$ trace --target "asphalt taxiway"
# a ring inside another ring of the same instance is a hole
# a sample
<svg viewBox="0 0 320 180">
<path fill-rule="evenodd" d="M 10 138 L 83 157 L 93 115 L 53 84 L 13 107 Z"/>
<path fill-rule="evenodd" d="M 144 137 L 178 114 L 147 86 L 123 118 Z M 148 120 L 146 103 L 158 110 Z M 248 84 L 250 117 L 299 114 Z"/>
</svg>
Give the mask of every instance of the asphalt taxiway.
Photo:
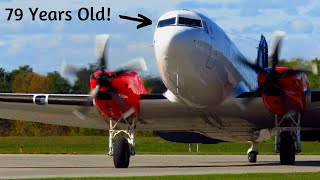
<svg viewBox="0 0 320 180">
<path fill-rule="evenodd" d="M 4 179 L 13 178 L 32 178 L 55 177 L 99 177 L 138 176 L 177 175 L 206 174 L 227 174 L 250 173 L 305 172 L 320 172 L 320 156 L 296 156 L 296 166 L 283 166 L 279 164 L 279 156 L 269 155 L 268 156 L 262 155 L 258 156 L 258 162 L 254 164 L 247 163 L 247 156 L 235 155 L 138 155 L 131 158 L 130 168 L 126 169 L 115 169 L 113 166 L 113 158 L 106 155 L 0 155 L 0 178 Z"/>
</svg>

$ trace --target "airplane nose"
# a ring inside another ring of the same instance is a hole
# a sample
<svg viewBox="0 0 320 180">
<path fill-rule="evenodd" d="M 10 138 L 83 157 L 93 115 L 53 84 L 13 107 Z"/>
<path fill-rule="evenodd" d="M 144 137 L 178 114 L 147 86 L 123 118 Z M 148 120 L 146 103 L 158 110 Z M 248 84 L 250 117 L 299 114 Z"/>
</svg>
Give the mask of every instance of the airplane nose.
<svg viewBox="0 0 320 180">
<path fill-rule="evenodd" d="M 207 37 L 203 35 L 204 32 L 200 29 L 197 28 L 173 26 L 175 27 L 171 27 L 161 28 L 157 29 L 154 39 L 154 45 L 157 62 L 157 64 L 174 67 L 181 67 L 186 68 L 190 71 L 194 71 L 194 69 L 188 69 L 191 68 L 197 67 L 193 65 L 198 62 L 194 62 L 196 61 L 200 62 L 205 58 L 207 58 L 210 52 L 210 45 L 206 42 L 208 42 Z"/>
<path fill-rule="evenodd" d="M 190 46 L 191 44 L 190 40 L 182 38 L 185 37 L 187 37 L 188 32 L 185 31 L 181 29 L 165 28 L 166 30 L 165 32 L 164 29 L 157 30 L 157 32 L 155 34 L 154 45 L 155 43 L 155 50 L 157 54 L 165 56 L 173 56 L 176 54 L 180 54 L 181 49 L 183 49 L 184 43 L 182 42 L 188 43 Z"/>
<path fill-rule="evenodd" d="M 184 59 L 186 60 L 191 57 L 189 57 L 190 53 L 196 50 L 200 50 L 202 49 L 198 49 L 201 45 L 200 46 L 201 41 L 201 37 L 199 34 L 198 38 L 196 35 L 201 33 L 199 29 L 194 28 L 178 27 L 169 27 L 161 29 L 161 28 L 156 31 L 154 41 L 155 48 L 156 54 L 161 56 L 161 55 L 166 57 L 162 57 L 159 59 L 170 58 L 178 58 L 176 57 L 177 53 L 180 56 L 179 59 Z M 202 50 L 206 49 L 205 48 L 204 46 Z"/>
<path fill-rule="evenodd" d="M 209 81 L 205 69 L 211 49 L 211 38 L 202 29 L 182 26 L 171 26 L 173 27 L 158 28 L 155 34 L 154 41 L 154 46 L 157 64 L 162 79 L 167 88 L 176 95 L 181 98 L 186 97 L 190 100 L 191 104 L 200 104 L 209 100 L 207 99 L 203 99 L 197 89 L 208 90 L 208 83 Z M 215 97 L 211 97 L 210 102 L 215 102 Z M 212 89 L 211 91 L 206 94 L 212 94 Z"/>
</svg>

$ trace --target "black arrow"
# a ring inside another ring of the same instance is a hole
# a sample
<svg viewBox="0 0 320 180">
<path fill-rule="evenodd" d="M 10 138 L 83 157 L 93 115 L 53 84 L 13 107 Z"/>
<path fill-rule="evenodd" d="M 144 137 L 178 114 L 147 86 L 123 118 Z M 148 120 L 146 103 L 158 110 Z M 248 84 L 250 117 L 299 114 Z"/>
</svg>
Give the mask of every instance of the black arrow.
<svg viewBox="0 0 320 180">
<path fill-rule="evenodd" d="M 143 22 L 137 26 L 137 29 L 147 26 L 152 25 L 152 20 L 151 20 L 148 18 L 140 14 L 137 14 L 139 15 L 137 16 L 141 18 L 135 18 L 121 15 L 118 16 L 122 19 L 124 19 L 132 21 Z"/>
</svg>

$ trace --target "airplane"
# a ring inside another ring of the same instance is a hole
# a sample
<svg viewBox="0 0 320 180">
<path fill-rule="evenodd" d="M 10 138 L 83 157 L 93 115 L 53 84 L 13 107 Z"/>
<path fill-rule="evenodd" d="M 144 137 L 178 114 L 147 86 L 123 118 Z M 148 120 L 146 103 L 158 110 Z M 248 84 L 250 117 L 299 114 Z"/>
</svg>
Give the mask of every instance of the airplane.
<svg viewBox="0 0 320 180">
<path fill-rule="evenodd" d="M 20 94 L 4 93 L 0 94 L 0 118 L 41 122 L 41 123 L 109 130 L 109 155 L 113 156 L 114 166 L 118 168 L 128 168 L 130 163 L 130 157 L 136 155 L 135 130 L 154 130 L 162 138 L 168 141 L 183 143 L 215 144 L 222 142 L 250 142 L 251 146 L 247 153 L 249 163 L 256 163 L 259 143 L 270 139 L 274 133 L 275 141 L 274 151 L 280 154 L 280 165 L 294 165 L 296 154 L 301 152 L 301 140 L 311 140 L 309 136 L 303 134 L 314 133 L 313 140 L 320 140 L 318 133 L 320 129 L 320 91 L 311 89 L 307 78 L 305 69 L 292 69 L 284 67 L 278 67 L 280 50 L 284 34 L 276 33 L 270 59 L 272 64 L 269 68 L 268 47 L 266 39 L 262 36 L 258 49 L 257 63 L 252 63 L 241 53 L 222 28 L 205 16 L 197 12 L 188 10 L 176 10 L 165 13 L 159 20 L 154 35 L 154 48 L 157 66 L 162 80 L 168 90 L 163 94 L 148 94 L 136 70 L 145 69 L 145 64 L 143 60 L 137 60 L 115 71 L 108 70 L 108 35 L 97 36 L 97 49 L 99 69 L 90 76 L 90 93 L 86 95 L 46 94 Z M 63 69 L 70 74 L 78 73 L 77 69 L 67 64 Z"/>
</svg>

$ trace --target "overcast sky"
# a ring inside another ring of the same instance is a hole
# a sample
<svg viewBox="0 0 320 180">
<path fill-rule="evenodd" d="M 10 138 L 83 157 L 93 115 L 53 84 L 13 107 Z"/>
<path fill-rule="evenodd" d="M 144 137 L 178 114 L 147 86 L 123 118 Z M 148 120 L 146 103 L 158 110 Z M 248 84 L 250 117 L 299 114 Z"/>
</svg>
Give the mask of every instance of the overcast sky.
<svg viewBox="0 0 320 180">
<path fill-rule="evenodd" d="M 14 69 L 21 65 L 30 64 L 36 72 L 44 74 L 50 71 L 59 70 L 63 61 L 81 66 L 95 61 L 95 34 L 107 33 L 111 35 L 110 48 L 110 60 L 111 68 L 115 68 L 119 65 L 138 57 L 145 57 L 149 70 L 147 74 L 158 75 L 152 45 L 153 35 L 158 18 L 167 11 L 179 9 L 188 9 L 197 11 L 207 16 L 223 28 L 245 56 L 254 59 L 257 53 L 256 48 L 262 32 L 265 36 L 270 45 L 272 41 L 272 33 L 276 30 L 281 30 L 287 32 L 281 57 L 289 59 L 296 57 L 301 57 L 308 59 L 315 57 L 320 57 L 320 1 L 314 0 L 261 0 L 257 1 L 247 0 L 216 0 L 212 1 L 198 0 L 163 0 L 159 1 L 147 0 L 134 1 L 130 0 L 41 0 L 0 0 L 0 66 L 8 70 Z M 73 21 L 50 22 L 32 21 L 28 8 L 30 7 L 50 11 L 72 10 Z M 82 22 L 77 19 L 77 10 L 82 7 L 94 7 L 97 11 L 102 7 L 111 8 L 111 21 L 94 22 L 90 21 Z M 153 25 L 136 31 L 137 23 L 120 20 L 117 15 L 136 16 L 139 12 L 154 21 Z M 5 8 L 21 8 L 25 11 L 23 20 L 18 22 L 6 20 L 8 12 L 4 11 Z"/>
</svg>

